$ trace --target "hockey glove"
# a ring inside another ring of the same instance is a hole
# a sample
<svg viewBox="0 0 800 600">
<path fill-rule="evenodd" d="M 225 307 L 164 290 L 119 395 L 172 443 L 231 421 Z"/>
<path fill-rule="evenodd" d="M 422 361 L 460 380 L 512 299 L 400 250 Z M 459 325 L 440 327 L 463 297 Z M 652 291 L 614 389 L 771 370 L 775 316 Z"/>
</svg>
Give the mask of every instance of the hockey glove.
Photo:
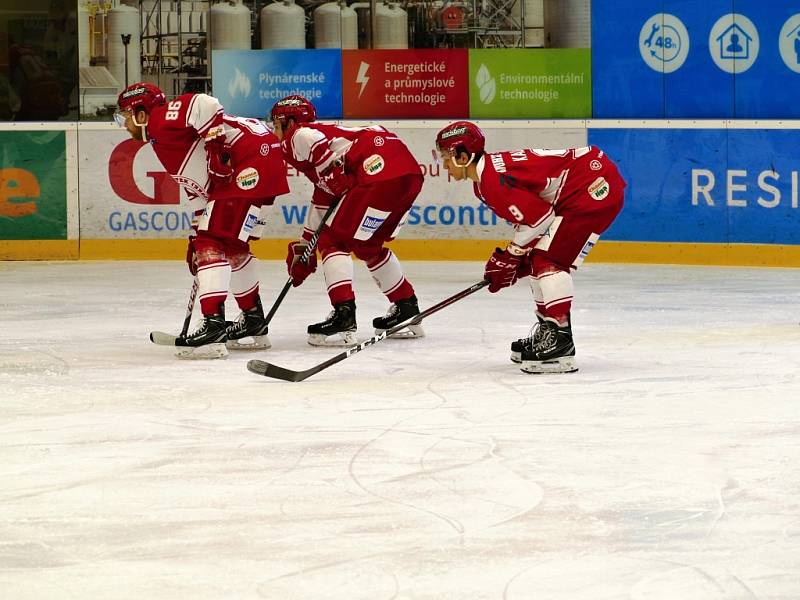
<svg viewBox="0 0 800 600">
<path fill-rule="evenodd" d="M 220 137 L 205 142 L 205 147 L 207 159 L 207 166 L 210 177 L 216 183 L 227 183 L 231 181 L 233 174 L 233 169 L 230 163 L 230 147 L 224 141 L 224 137 Z"/>
<path fill-rule="evenodd" d="M 312 252 L 305 263 L 301 259 L 307 248 L 305 241 L 295 241 L 288 244 L 288 252 L 286 261 L 288 273 L 292 279 L 293 288 L 301 285 L 308 276 L 316 271 L 317 265 L 317 260 L 316 251 Z"/>
<path fill-rule="evenodd" d="M 329 193 L 339 198 L 355 185 L 354 178 L 344 171 L 344 164 L 342 160 L 336 160 L 323 173 L 319 180 L 319 186 Z"/>
<path fill-rule="evenodd" d="M 488 289 L 490 293 L 495 293 L 502 289 L 513 285 L 517 280 L 519 276 L 520 267 L 527 255 L 514 255 L 505 250 L 497 248 L 485 266 L 484 278 L 490 282 Z"/>
<path fill-rule="evenodd" d="M 194 236 L 190 236 L 188 242 L 186 260 L 190 272 L 193 276 L 197 274 L 197 264 L 195 246 L 195 242 L 196 238 Z"/>
</svg>

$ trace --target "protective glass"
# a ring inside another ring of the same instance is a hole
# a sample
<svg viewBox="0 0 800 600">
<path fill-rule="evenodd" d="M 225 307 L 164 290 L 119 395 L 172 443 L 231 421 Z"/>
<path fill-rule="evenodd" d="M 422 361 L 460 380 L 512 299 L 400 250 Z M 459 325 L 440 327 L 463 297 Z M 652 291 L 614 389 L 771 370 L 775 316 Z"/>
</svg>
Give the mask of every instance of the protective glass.
<svg viewBox="0 0 800 600">
<path fill-rule="evenodd" d="M 453 152 L 449 150 L 439 149 L 438 147 L 431 150 L 434 163 L 437 164 L 442 164 L 454 156 Z"/>
<path fill-rule="evenodd" d="M 115 122 L 119 127 L 124 128 L 126 127 L 126 120 L 131 115 L 130 111 L 116 111 L 113 116 Z"/>
</svg>

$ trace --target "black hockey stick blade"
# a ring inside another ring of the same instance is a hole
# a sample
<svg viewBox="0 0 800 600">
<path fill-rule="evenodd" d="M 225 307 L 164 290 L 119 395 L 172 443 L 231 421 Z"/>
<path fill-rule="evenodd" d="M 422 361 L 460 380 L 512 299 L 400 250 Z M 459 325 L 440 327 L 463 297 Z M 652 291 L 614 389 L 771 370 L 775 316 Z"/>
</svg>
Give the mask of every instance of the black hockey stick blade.
<svg viewBox="0 0 800 600">
<path fill-rule="evenodd" d="M 256 360 L 250 360 L 247 364 L 247 369 L 251 372 L 268 377 L 290 382 L 297 382 L 302 381 L 319 372 L 335 364 L 344 360 L 370 346 L 409 326 L 418 324 L 426 317 L 481 289 L 489 284 L 489 280 L 482 280 L 429 308 L 405 322 L 373 336 L 361 343 L 346 350 L 315 366 L 305 370 L 297 371 L 278 366 L 264 361 Z"/>
<path fill-rule="evenodd" d="M 295 371 L 288 369 L 260 360 L 250 360 L 247 364 L 247 368 L 250 372 L 272 378 L 292 382 L 296 382 L 304 380 L 315 372 L 313 369 L 302 371 Z"/>
</svg>

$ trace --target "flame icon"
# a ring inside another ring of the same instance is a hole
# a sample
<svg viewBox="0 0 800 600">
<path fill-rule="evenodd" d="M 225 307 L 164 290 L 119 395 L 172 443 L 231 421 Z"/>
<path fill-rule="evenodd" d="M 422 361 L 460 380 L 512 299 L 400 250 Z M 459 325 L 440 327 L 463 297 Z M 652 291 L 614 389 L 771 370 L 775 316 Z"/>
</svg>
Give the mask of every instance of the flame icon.
<svg viewBox="0 0 800 600">
<path fill-rule="evenodd" d="M 251 90 L 251 83 L 249 78 L 237 68 L 235 68 L 235 73 L 228 85 L 228 90 L 231 97 L 236 97 L 239 93 L 245 97 L 249 97 Z"/>
</svg>

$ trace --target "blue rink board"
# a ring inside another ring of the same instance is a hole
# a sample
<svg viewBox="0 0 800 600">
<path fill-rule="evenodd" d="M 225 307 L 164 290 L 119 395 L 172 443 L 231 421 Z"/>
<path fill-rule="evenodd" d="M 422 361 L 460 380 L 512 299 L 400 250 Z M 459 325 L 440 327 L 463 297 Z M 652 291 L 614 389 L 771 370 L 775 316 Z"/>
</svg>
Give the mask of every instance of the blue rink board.
<svg viewBox="0 0 800 600">
<path fill-rule="evenodd" d="M 296 94 L 303 95 L 314 103 L 320 118 L 342 118 L 342 108 L 341 49 L 273 49 L 269 50 L 216 50 L 212 52 L 212 88 L 228 113 L 253 118 L 265 118 L 276 101 L 286 96 Z"/>
<path fill-rule="evenodd" d="M 800 2 L 794 0 L 712 0 L 616 0 L 613 4 L 593 2 L 592 9 L 593 118 L 724 118 L 757 119 L 800 118 L 800 73 L 788 67 L 778 47 L 784 23 L 800 24 Z M 722 70 L 712 58 L 710 34 L 718 19 L 732 13 L 743 15 L 752 22 L 758 34 L 759 48 L 752 66 L 735 74 Z M 662 13 L 676 16 L 686 28 L 687 38 L 681 42 L 688 49 L 685 60 L 677 70 L 666 72 L 654 70 L 644 61 L 640 47 L 640 34 L 650 18 Z M 800 69 L 800 51 L 790 52 L 788 58 L 796 69 Z M 800 38 L 795 30 L 791 39 Z"/>
<path fill-rule="evenodd" d="M 603 149 L 618 165 L 628 184 L 624 209 L 610 229 L 603 235 L 604 239 L 622 241 L 724 243 L 800 244 L 800 209 L 798 205 L 800 165 L 797 161 L 800 133 L 796 130 L 654 129 L 589 129 L 589 142 Z"/>
</svg>

